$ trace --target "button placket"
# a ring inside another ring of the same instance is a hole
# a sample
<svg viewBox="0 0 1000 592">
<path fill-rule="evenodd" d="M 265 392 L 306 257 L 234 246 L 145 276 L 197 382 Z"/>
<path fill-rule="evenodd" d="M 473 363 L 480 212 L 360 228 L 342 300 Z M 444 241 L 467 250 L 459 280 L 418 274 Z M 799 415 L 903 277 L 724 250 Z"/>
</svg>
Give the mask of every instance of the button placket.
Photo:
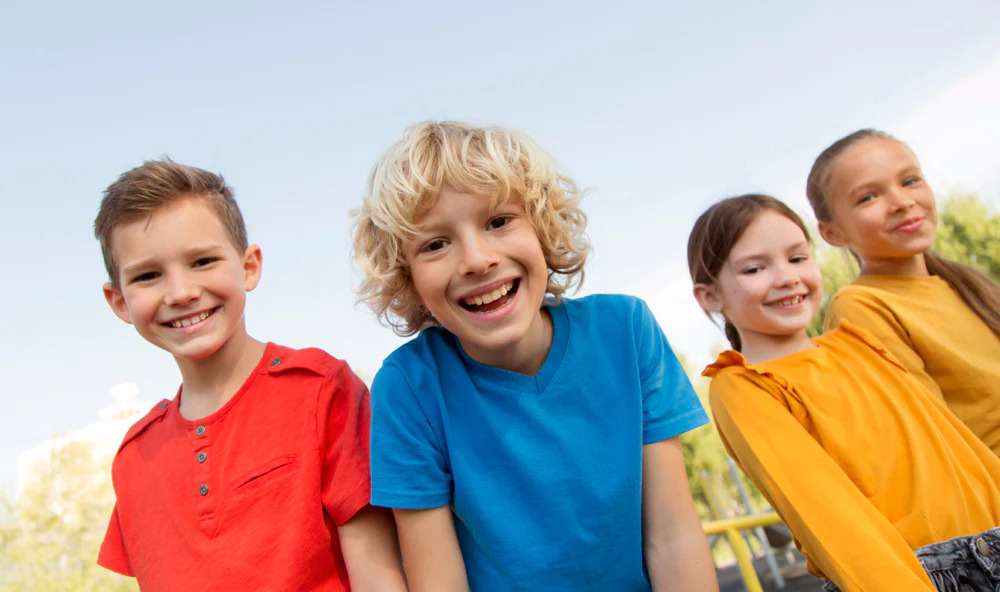
<svg viewBox="0 0 1000 592">
<path fill-rule="evenodd" d="M 199 502 L 203 507 L 203 511 L 211 512 L 211 506 L 215 504 L 211 502 L 212 485 L 213 479 L 208 461 L 208 449 L 210 448 L 212 432 L 205 424 L 196 424 L 193 431 L 193 441 L 194 447 L 192 460 L 195 464 L 194 474 L 195 478 L 195 488 L 201 501 Z"/>
</svg>

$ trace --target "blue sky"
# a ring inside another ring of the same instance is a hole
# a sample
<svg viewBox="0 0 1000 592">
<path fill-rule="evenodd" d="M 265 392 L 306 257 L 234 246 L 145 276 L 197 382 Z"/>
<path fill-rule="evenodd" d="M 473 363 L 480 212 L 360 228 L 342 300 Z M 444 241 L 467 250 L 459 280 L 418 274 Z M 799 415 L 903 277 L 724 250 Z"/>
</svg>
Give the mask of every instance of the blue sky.
<svg viewBox="0 0 1000 592">
<path fill-rule="evenodd" d="M 237 192 L 253 240 L 262 246 L 265 263 L 262 283 L 249 299 L 247 315 L 251 335 L 293 346 L 321 346 L 371 377 L 386 354 L 403 342 L 353 303 L 356 273 L 350 263 L 350 209 L 357 206 L 373 161 L 407 126 L 427 117 L 497 124 L 523 129 L 553 154 L 563 170 L 592 191 L 585 201 L 595 251 L 582 292 L 630 292 L 648 300 L 676 349 L 698 366 L 723 339 L 692 302 L 683 248 L 694 217 L 717 198 L 748 191 L 769 191 L 805 212 L 802 190 L 808 166 L 824 145 L 859 127 L 877 126 L 899 135 L 915 148 L 939 194 L 962 187 L 1000 204 L 1000 3 L 958 0 L 950 2 L 714 3 L 682 8 L 663 2 L 552 2 L 472 4 L 463 2 L 349 3 L 172 2 L 168 4 L 11 2 L 0 7 L 0 151 L 2 301 L 3 428 L 0 432 L 0 486 L 12 483 L 16 455 L 53 434 L 91 423 L 115 384 L 134 381 L 149 402 L 173 395 L 180 377 L 172 360 L 111 315 L 100 293 L 105 274 L 91 227 L 102 189 L 124 170 L 161 155 L 223 173 Z"/>
</svg>

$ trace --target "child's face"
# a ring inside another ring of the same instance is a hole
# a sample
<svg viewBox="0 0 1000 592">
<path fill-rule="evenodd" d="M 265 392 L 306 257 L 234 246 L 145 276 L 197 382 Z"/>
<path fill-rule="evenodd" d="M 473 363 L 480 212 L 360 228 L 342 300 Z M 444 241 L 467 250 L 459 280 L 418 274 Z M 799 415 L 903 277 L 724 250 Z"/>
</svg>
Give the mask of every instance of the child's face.
<svg viewBox="0 0 1000 592">
<path fill-rule="evenodd" d="M 920 257 L 933 243 L 937 220 L 934 196 L 923 175 L 915 156 L 905 145 L 891 139 L 871 138 L 859 142 L 845 150 L 834 162 L 826 192 L 831 218 L 830 223 L 821 223 L 820 230 L 826 240 L 836 246 L 849 245 L 867 265 L 898 266 L 915 257 Z"/>
<path fill-rule="evenodd" d="M 801 229 L 790 219 L 774 211 L 763 211 L 745 231 L 733 247 L 719 274 L 711 297 L 716 311 L 722 312 L 739 331 L 744 351 L 773 340 L 802 333 L 819 308 L 822 297 L 822 283 L 819 268 L 812 256 L 810 245 Z"/>
<path fill-rule="evenodd" d="M 500 366 L 518 352 L 541 350 L 541 360 L 547 351 L 547 335 L 540 309 L 547 289 L 548 269 L 540 242 L 523 209 L 517 202 L 507 202 L 495 212 L 490 211 L 488 197 L 460 192 L 446 187 L 433 207 L 417 220 L 418 235 L 406 241 L 404 247 L 415 290 L 422 303 L 442 326 L 457 336 L 465 352 L 474 359 L 483 363 Z"/>
<path fill-rule="evenodd" d="M 246 335 L 243 317 L 246 292 L 256 287 L 261 271 L 261 255 L 258 246 L 250 246 L 242 253 L 237 251 L 214 210 L 204 198 L 190 198 L 173 203 L 153 213 L 150 218 L 120 225 L 112 231 L 111 244 L 119 269 L 119 290 L 109 283 L 104 286 L 104 293 L 114 312 L 124 321 L 133 325 L 145 339 L 180 359 L 195 360 L 213 355 L 235 336 Z"/>
</svg>

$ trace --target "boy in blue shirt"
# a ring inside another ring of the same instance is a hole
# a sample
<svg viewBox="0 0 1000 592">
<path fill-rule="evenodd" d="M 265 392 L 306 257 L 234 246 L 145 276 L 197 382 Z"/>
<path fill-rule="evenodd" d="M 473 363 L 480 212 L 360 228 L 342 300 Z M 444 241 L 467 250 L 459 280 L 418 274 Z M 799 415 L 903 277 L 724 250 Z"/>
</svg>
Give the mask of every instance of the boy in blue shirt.
<svg viewBox="0 0 1000 592">
<path fill-rule="evenodd" d="M 561 295 L 580 280 L 589 248 L 583 233 L 587 217 L 578 207 L 580 193 L 571 179 L 556 172 L 551 157 L 522 135 L 502 129 L 426 121 L 413 127 L 376 164 L 357 222 L 354 252 L 365 274 L 360 297 L 401 336 L 420 334 L 387 357 L 372 386 L 372 504 L 393 508 L 410 590 L 425 590 L 717 590 L 712 560 L 688 490 L 678 435 L 708 421 L 681 367 L 644 302 L 627 296 L 603 295 L 568 300 Z"/>
</svg>

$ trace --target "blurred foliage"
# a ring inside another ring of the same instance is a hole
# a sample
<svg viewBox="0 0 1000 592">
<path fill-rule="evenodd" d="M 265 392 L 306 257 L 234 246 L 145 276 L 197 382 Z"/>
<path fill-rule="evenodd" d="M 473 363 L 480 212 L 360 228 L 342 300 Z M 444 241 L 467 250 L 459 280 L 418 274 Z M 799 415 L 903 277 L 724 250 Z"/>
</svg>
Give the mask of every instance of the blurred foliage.
<svg viewBox="0 0 1000 592">
<path fill-rule="evenodd" d="M 33 479 L 25 485 L 15 501 L 0 498 L 0 589 L 12 591 L 95 592 L 138 591 L 134 579 L 123 577 L 98 566 L 96 560 L 114 501 L 114 496 L 107 468 L 111 459 L 95 457 L 89 443 L 69 442 L 55 445 L 49 457 L 39 463 Z"/>
<path fill-rule="evenodd" d="M 938 230 L 933 248 L 944 257 L 967 264 L 1000 281 L 1000 215 L 974 194 L 958 194 L 949 198 L 939 209 Z"/>
</svg>

